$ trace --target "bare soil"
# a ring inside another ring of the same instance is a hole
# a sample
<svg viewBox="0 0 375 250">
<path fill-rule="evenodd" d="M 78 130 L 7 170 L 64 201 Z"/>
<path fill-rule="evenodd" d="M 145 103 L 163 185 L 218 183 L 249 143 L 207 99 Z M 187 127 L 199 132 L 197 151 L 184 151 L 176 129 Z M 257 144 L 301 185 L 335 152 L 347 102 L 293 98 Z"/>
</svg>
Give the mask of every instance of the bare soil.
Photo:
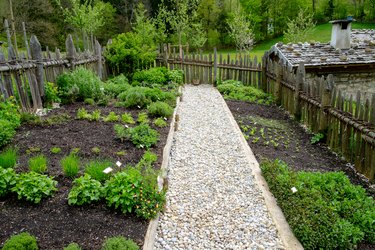
<svg viewBox="0 0 375 250">
<path fill-rule="evenodd" d="M 54 177 L 58 182 L 58 190 L 53 197 L 43 200 L 40 204 L 36 205 L 23 201 L 18 200 L 15 195 L 0 199 L 0 243 L 3 244 L 11 235 L 26 231 L 37 237 L 40 249 L 60 249 L 72 242 L 76 242 L 84 249 L 100 249 L 105 239 L 109 237 L 121 235 L 134 240 L 139 246 L 143 245 L 144 236 L 148 225 L 148 221 L 140 219 L 133 215 L 126 215 L 107 207 L 104 202 L 88 206 L 77 207 L 73 206 L 68 206 L 67 197 L 73 181 L 63 175 L 59 162 L 63 156 L 68 155 L 73 148 L 79 148 L 79 154 L 83 162 L 93 159 L 107 159 L 113 162 L 119 161 L 124 164 L 136 164 L 142 156 L 145 150 L 136 148 L 131 142 L 121 142 L 115 138 L 112 122 L 76 120 L 76 113 L 79 108 L 84 107 L 89 111 L 100 109 L 103 116 L 112 111 L 118 114 L 131 112 L 135 121 L 140 110 L 128 110 L 124 108 L 89 106 L 81 103 L 66 106 L 52 111 L 44 119 L 63 114 L 72 117 L 66 121 L 49 125 L 24 125 L 17 131 L 17 135 L 10 146 L 15 146 L 18 150 L 20 155 L 16 169 L 19 172 L 28 171 L 28 159 L 34 155 L 42 153 L 48 158 L 48 169 L 47 174 Z M 158 155 L 158 161 L 154 166 L 160 169 L 162 158 L 162 153 L 170 127 L 162 128 L 156 128 L 150 121 L 150 125 L 160 133 L 160 140 L 151 150 Z M 50 151 L 54 146 L 62 149 L 60 153 L 54 154 Z M 93 147 L 98 147 L 101 151 L 97 153 L 92 152 Z M 117 155 L 121 151 L 127 152 L 124 156 Z"/>
</svg>

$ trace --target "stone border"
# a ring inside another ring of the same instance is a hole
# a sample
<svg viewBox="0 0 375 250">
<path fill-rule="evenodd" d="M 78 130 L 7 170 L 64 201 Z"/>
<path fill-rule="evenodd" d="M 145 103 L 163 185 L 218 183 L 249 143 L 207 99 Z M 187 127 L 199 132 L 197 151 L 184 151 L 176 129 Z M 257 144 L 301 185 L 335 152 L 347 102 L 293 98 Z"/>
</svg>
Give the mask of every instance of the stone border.
<svg viewBox="0 0 375 250">
<path fill-rule="evenodd" d="M 284 245 L 285 249 L 292 250 L 303 250 L 304 248 L 298 240 L 294 235 L 289 225 L 286 220 L 282 211 L 278 205 L 276 200 L 273 195 L 270 191 L 267 183 L 261 173 L 261 168 L 260 170 L 259 164 L 254 155 L 243 135 L 229 108 L 223 99 L 224 104 L 223 104 L 225 112 L 226 112 L 232 124 L 236 131 L 237 135 L 240 139 L 241 143 L 246 155 L 246 157 L 251 166 L 255 181 L 261 191 L 263 196 L 265 200 L 266 205 L 275 224 L 279 235 Z"/>
<path fill-rule="evenodd" d="M 174 132 L 177 131 L 178 125 L 178 117 L 177 113 L 179 106 L 181 100 L 182 102 L 182 88 L 184 87 L 179 87 L 178 93 L 181 95 L 176 99 L 176 104 L 170 125 L 170 129 L 168 135 L 166 144 L 163 150 L 163 158 L 161 168 L 161 173 L 158 177 L 158 186 L 160 190 L 163 188 L 165 178 L 167 178 L 167 171 L 169 166 L 170 160 L 170 153 L 173 141 L 174 136 Z M 158 224 L 160 213 L 159 213 L 156 218 L 150 221 L 146 234 L 144 239 L 143 250 L 154 250 L 154 245 Z"/>
</svg>

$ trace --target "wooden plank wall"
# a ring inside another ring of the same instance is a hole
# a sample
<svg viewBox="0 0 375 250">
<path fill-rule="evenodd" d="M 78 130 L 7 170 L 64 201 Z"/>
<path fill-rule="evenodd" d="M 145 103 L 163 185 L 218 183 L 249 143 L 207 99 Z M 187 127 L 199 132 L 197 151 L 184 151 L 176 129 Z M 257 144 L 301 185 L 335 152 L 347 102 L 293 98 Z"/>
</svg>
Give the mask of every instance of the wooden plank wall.
<svg viewBox="0 0 375 250">
<path fill-rule="evenodd" d="M 316 78 L 312 81 L 306 81 L 304 65 L 300 64 L 296 72 L 291 68 L 268 59 L 264 59 L 266 62 L 266 79 L 264 82 L 264 89 L 275 96 L 277 104 L 282 106 L 298 120 L 304 124 L 314 133 L 322 133 L 325 135 L 326 143 L 331 149 L 350 162 L 354 163 L 357 171 L 363 174 L 371 180 L 374 180 L 375 168 L 375 94 L 373 94 L 371 99 L 364 99 L 362 94 L 359 91 L 356 96 L 352 96 L 348 99 L 344 99 L 344 94 L 335 86 L 332 74 L 326 77 Z"/>
<path fill-rule="evenodd" d="M 99 43 L 95 41 L 94 51 L 86 51 L 82 53 L 77 53 L 71 36 L 69 35 L 66 41 L 66 53 L 63 57 L 57 48 L 53 54 L 48 48 L 43 52 L 37 37 L 31 35 L 30 43 L 25 39 L 26 52 L 17 54 L 11 43 L 10 39 L 8 39 L 9 46 L 7 47 L 8 57 L 5 56 L 2 50 L 0 50 L 0 102 L 3 98 L 5 100 L 14 95 L 16 101 L 19 103 L 23 111 L 32 112 L 43 107 L 44 86 L 46 82 L 55 82 L 58 75 L 65 71 L 73 69 L 78 66 L 82 66 L 92 70 L 102 79 L 106 79 L 106 72 L 103 68 L 104 61 L 102 58 L 102 49 Z M 24 37 L 27 37 L 25 31 L 24 32 Z"/>
</svg>

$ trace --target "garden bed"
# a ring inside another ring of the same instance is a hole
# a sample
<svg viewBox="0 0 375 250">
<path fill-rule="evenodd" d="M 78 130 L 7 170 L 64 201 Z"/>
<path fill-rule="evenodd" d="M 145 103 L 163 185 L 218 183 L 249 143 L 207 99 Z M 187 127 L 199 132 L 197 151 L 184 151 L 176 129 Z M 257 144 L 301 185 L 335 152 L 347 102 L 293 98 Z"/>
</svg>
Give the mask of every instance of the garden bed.
<svg viewBox="0 0 375 250">
<path fill-rule="evenodd" d="M 63 156 L 67 155 L 75 148 L 79 148 L 79 155 L 83 162 L 93 159 L 109 159 L 115 167 L 115 161 L 119 161 L 124 165 L 129 164 L 134 165 L 139 162 L 146 149 L 137 148 L 130 142 L 126 140 L 122 142 L 116 138 L 113 127 L 115 123 L 111 122 L 80 120 L 75 119 L 78 109 L 82 107 L 91 112 L 97 109 L 101 111 L 102 116 L 106 116 L 112 111 L 119 115 L 126 112 L 131 113 L 135 121 L 140 110 L 131 110 L 120 107 L 103 107 L 91 106 L 81 103 L 64 106 L 49 113 L 44 119 L 51 118 L 55 120 L 49 124 L 37 125 L 24 125 L 19 128 L 16 136 L 10 146 L 15 146 L 18 150 L 19 158 L 16 172 L 28 172 L 27 164 L 30 157 L 35 155 L 42 154 L 48 158 L 48 168 L 46 174 L 54 177 L 58 182 L 57 191 L 54 196 L 43 200 L 40 204 L 36 205 L 20 200 L 13 194 L 9 197 L 0 199 L 0 222 L 1 226 L 0 241 L 2 243 L 11 236 L 17 233 L 26 231 L 37 237 L 40 249 L 60 249 L 72 242 L 76 242 L 84 249 L 99 249 L 106 238 L 120 235 L 134 240 L 138 245 L 142 246 L 148 224 L 147 220 L 141 219 L 132 214 L 125 214 L 107 207 L 105 201 L 87 206 L 68 206 L 67 197 L 72 185 L 72 179 L 64 176 L 59 162 Z M 154 167 L 160 168 L 163 150 L 169 131 L 169 127 L 160 128 L 155 126 L 150 121 L 150 126 L 160 132 L 160 141 L 150 150 L 159 157 Z M 56 153 L 50 152 L 53 147 L 60 147 L 62 152 Z M 96 147 L 100 150 L 92 150 Z"/>
</svg>

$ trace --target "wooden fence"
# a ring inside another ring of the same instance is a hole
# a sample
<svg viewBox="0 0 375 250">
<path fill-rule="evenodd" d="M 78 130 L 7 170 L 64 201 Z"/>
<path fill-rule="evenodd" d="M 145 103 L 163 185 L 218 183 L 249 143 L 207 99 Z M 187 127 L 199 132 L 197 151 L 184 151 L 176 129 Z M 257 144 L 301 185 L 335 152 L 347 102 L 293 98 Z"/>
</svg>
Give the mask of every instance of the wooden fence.
<svg viewBox="0 0 375 250">
<path fill-rule="evenodd" d="M 106 77 L 106 72 L 103 68 L 102 49 L 99 43 L 95 41 L 94 51 L 77 52 L 74 45 L 72 37 L 70 34 L 66 40 L 66 52 L 64 56 L 61 54 L 59 48 L 53 53 L 49 51 L 42 52 L 41 46 L 36 36 L 31 36 L 30 43 L 26 39 L 26 32 L 24 31 L 24 39 L 26 51 L 18 55 L 11 42 L 9 28 L 6 21 L 5 26 L 8 39 L 8 46 L 7 51 L 8 59 L 0 49 L 0 96 L 6 99 L 13 95 L 18 102 L 23 111 L 34 111 L 43 107 L 42 101 L 44 96 L 45 86 L 45 82 L 55 82 L 58 75 L 67 70 L 71 70 L 80 65 L 93 70 L 102 79 Z"/>
<path fill-rule="evenodd" d="M 156 66 L 164 65 L 171 69 L 180 69 L 184 71 L 186 83 L 198 82 L 211 84 L 228 79 L 233 79 L 241 81 L 246 85 L 256 86 L 275 96 L 276 102 L 302 123 L 306 125 L 313 133 L 324 133 L 327 145 L 333 150 L 350 162 L 354 163 L 357 170 L 371 180 L 374 180 L 375 168 L 375 93 L 370 100 L 365 100 L 359 91 L 356 96 L 346 100 L 343 93 L 335 87 L 332 74 L 326 77 L 317 78 L 313 81 L 306 81 L 304 65 L 300 65 L 295 73 L 292 69 L 269 60 L 266 53 L 262 59 L 262 63 L 258 63 L 257 58 L 251 59 L 247 54 L 238 54 L 234 56 L 218 54 L 215 49 L 213 54 L 195 54 L 187 55 L 180 51 L 173 50 L 171 54 L 167 48 L 158 56 Z"/>
</svg>

